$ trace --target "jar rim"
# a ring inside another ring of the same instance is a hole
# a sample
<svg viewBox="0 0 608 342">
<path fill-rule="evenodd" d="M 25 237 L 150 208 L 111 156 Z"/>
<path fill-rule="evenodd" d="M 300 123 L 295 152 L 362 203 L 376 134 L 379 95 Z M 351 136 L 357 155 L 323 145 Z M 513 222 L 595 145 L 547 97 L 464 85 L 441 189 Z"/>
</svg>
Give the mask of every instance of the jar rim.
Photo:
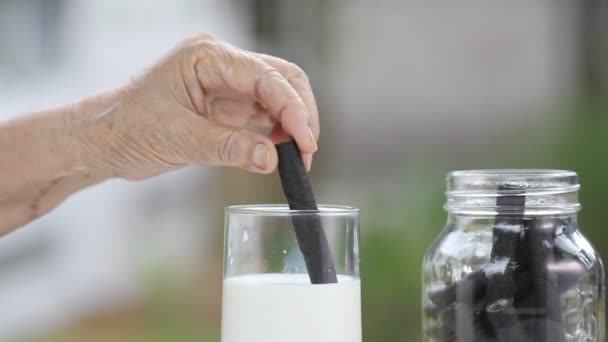
<svg viewBox="0 0 608 342">
<path fill-rule="evenodd" d="M 478 170 L 459 170 L 450 172 L 447 177 L 448 194 L 458 195 L 459 194 L 471 195 L 477 193 L 496 193 L 499 186 L 506 186 L 516 191 L 524 191 L 528 193 L 541 191 L 546 192 L 568 192 L 577 191 L 580 187 L 577 173 L 573 171 L 552 169 L 480 169 Z"/>
<path fill-rule="evenodd" d="M 523 208 L 498 207 L 497 200 L 501 197 L 525 197 L 525 203 L 524 207 L 527 214 L 563 214 L 576 212 L 581 209 L 578 200 L 578 192 L 580 188 L 577 173 L 573 171 L 553 169 L 482 169 L 478 170 L 459 170 L 450 172 L 447 177 L 447 202 L 444 208 L 453 213 L 495 214 L 498 209 L 518 211 Z"/>
<path fill-rule="evenodd" d="M 571 177 L 576 177 L 577 173 L 569 170 L 555 169 L 473 169 L 471 170 L 459 170 L 451 171 L 448 175 L 448 177 L 469 177 L 474 176 L 493 177 L 523 176 L 548 178 Z"/>
</svg>

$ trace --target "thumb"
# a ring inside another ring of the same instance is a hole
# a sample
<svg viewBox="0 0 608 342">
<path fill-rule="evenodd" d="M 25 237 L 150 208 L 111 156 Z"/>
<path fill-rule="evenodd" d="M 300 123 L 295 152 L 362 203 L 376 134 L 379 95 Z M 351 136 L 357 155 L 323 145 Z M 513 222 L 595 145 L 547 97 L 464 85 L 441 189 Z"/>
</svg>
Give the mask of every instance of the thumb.
<svg viewBox="0 0 608 342">
<path fill-rule="evenodd" d="M 276 150 L 273 143 L 268 137 L 248 129 L 218 124 L 214 122 L 205 120 L 204 124 L 205 126 L 200 132 L 199 151 L 202 153 L 200 162 L 206 164 L 239 167 L 253 172 L 265 174 L 273 172 L 276 168 L 278 163 L 278 158 Z"/>
</svg>

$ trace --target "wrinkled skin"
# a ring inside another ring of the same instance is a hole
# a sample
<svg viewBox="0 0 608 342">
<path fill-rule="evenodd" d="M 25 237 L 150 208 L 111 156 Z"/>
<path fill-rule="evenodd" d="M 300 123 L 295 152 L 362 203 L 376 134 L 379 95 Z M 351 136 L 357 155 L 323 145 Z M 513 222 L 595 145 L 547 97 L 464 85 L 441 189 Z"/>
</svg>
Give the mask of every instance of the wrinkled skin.
<svg viewBox="0 0 608 342">
<path fill-rule="evenodd" d="M 281 128 L 295 138 L 302 150 L 310 154 L 316 151 L 315 141 L 319 131 L 318 118 L 315 101 L 305 73 L 295 65 L 274 57 L 247 52 L 204 35 L 184 41 L 162 61 L 142 75 L 133 79 L 133 83 L 124 90 L 122 102 L 96 119 L 105 122 L 108 129 L 100 129 L 96 135 L 87 135 L 83 139 L 90 148 L 95 148 L 99 141 L 115 135 L 111 144 L 101 144 L 113 148 L 117 153 L 104 152 L 118 167 L 116 171 L 122 176 L 137 179 L 189 164 L 225 165 L 242 167 L 256 172 L 267 173 L 276 169 L 277 159 L 272 143 L 284 139 Z M 249 124 L 264 126 L 275 126 L 270 139 L 243 127 Z M 257 159 L 253 159 L 256 146 L 262 151 Z"/>
<path fill-rule="evenodd" d="M 16 228 L 49 211 L 71 194 L 86 187 L 114 177 L 139 180 L 189 165 L 217 165 L 238 167 L 257 173 L 271 173 L 277 166 L 277 155 L 274 144 L 293 137 L 300 147 L 305 164 L 309 170 L 319 134 L 319 121 L 315 100 L 306 74 L 296 65 L 276 57 L 245 51 L 221 41 L 208 34 L 202 34 L 183 41 L 157 63 L 121 87 L 66 106 L 34 113 L 0 124 L 0 235 Z M 261 134 L 256 127 L 268 128 L 268 135 Z"/>
</svg>

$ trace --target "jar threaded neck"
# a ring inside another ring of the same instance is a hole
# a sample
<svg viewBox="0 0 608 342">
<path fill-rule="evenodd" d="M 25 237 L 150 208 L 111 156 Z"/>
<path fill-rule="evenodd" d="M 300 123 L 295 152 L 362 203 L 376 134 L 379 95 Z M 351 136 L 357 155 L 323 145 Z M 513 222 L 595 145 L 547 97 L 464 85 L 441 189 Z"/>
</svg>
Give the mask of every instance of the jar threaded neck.
<svg viewBox="0 0 608 342">
<path fill-rule="evenodd" d="M 504 169 L 502 170 L 477 170 L 453 171 L 447 175 L 447 201 L 444 208 L 452 214 L 475 215 L 498 215 L 497 198 L 504 196 L 525 196 L 525 215 L 568 215 L 578 212 L 581 208 L 578 198 L 578 192 L 580 188 L 576 172 L 561 170 Z M 508 212 L 511 208 L 500 206 L 500 213 Z M 512 210 L 522 210 L 519 207 Z M 513 190 L 504 190 L 506 188 Z"/>
</svg>

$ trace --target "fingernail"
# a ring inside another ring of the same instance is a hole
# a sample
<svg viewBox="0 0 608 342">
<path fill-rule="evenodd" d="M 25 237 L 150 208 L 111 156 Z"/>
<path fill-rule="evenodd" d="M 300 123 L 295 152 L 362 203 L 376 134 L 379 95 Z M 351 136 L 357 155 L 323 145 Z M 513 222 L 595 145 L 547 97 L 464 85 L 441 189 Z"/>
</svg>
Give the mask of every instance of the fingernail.
<svg viewBox="0 0 608 342">
<path fill-rule="evenodd" d="M 312 143 L 314 147 L 315 151 L 319 150 L 318 149 L 318 146 L 314 134 L 310 128 L 309 129 L 309 136 Z"/>
<path fill-rule="evenodd" d="M 306 171 L 309 172 L 310 172 L 312 163 L 312 158 L 313 158 L 312 154 L 307 154 L 303 156 L 303 159 Z"/>
<path fill-rule="evenodd" d="M 258 168 L 264 170 L 267 168 L 270 160 L 270 151 L 266 145 L 266 144 L 261 143 L 256 144 L 256 145 L 254 149 L 253 156 L 253 164 Z"/>
</svg>

